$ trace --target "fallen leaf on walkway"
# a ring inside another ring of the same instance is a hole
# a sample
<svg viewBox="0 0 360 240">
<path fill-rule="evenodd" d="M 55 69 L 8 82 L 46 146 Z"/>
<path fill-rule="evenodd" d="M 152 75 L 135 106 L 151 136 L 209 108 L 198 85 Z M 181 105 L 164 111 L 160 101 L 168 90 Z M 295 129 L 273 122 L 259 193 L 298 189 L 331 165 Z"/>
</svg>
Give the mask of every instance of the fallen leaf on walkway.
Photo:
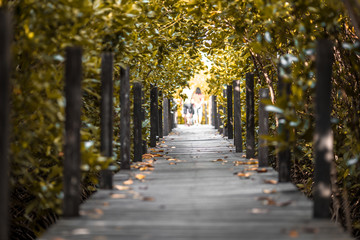
<svg viewBox="0 0 360 240">
<path fill-rule="evenodd" d="M 172 158 L 170 158 L 166 160 L 170 161 L 177 161 L 179 159 Z"/>
<path fill-rule="evenodd" d="M 157 157 L 163 157 L 165 155 L 159 154 L 155 154 L 152 156 Z"/>
<path fill-rule="evenodd" d="M 251 161 L 257 161 L 257 159 L 253 158 L 248 159 Z"/>
<path fill-rule="evenodd" d="M 145 175 L 141 174 L 136 174 L 135 177 L 136 179 L 141 180 L 145 179 L 147 177 Z"/>
<path fill-rule="evenodd" d="M 154 201 L 156 200 L 152 197 L 145 197 L 147 196 L 143 197 L 143 199 L 141 200 L 146 201 Z"/>
<path fill-rule="evenodd" d="M 258 168 L 256 171 L 259 173 L 263 173 L 267 172 L 267 169 L 265 168 Z"/>
<path fill-rule="evenodd" d="M 263 205 L 272 205 L 270 206 L 276 205 L 275 199 L 274 201 L 272 198 L 268 197 L 258 197 L 257 199 L 258 201 L 262 201 Z"/>
<path fill-rule="evenodd" d="M 171 148 L 173 149 L 177 147 L 173 146 Z"/>
<path fill-rule="evenodd" d="M 153 171 L 154 169 L 155 168 L 144 167 L 140 167 L 139 170 L 142 171 Z"/>
<path fill-rule="evenodd" d="M 124 190 L 130 190 L 130 187 L 129 186 L 115 185 L 114 188 L 121 191 Z"/>
<path fill-rule="evenodd" d="M 224 159 L 228 158 L 228 156 L 224 156 Z"/>
<path fill-rule="evenodd" d="M 263 193 L 268 194 L 272 194 L 277 193 L 277 190 L 275 189 L 263 189 Z"/>
<path fill-rule="evenodd" d="M 256 167 L 248 167 L 250 168 L 245 168 L 244 171 L 256 171 L 259 169 Z"/>
<path fill-rule="evenodd" d="M 113 194 L 112 193 L 111 198 L 116 199 L 122 199 L 126 198 L 126 194 Z"/>
<path fill-rule="evenodd" d="M 274 184 L 274 185 L 278 183 L 278 181 L 273 179 L 267 179 L 263 181 L 265 182 L 264 183 L 270 184 Z"/>
<path fill-rule="evenodd" d="M 142 157 L 144 159 L 149 159 L 153 157 L 153 154 L 143 154 Z"/>
<path fill-rule="evenodd" d="M 99 215 L 103 215 L 103 210 L 99 209 L 100 208 L 96 208 L 95 207 L 94 212 Z"/>
<path fill-rule="evenodd" d="M 215 159 L 217 160 L 212 160 L 212 162 L 228 162 L 226 160 L 222 159 Z"/>
<path fill-rule="evenodd" d="M 128 179 L 128 180 L 123 182 L 124 185 L 132 185 L 133 184 L 133 180 L 132 179 Z"/>
<path fill-rule="evenodd" d="M 281 202 L 276 204 L 276 206 L 280 207 L 284 207 L 289 205 L 293 202 L 289 200 L 290 201 Z"/>
<path fill-rule="evenodd" d="M 246 158 L 246 155 L 244 154 L 243 153 L 242 158 Z"/>
<path fill-rule="evenodd" d="M 299 233 L 295 230 L 291 230 L 288 235 L 290 236 L 288 237 L 295 238 L 299 237 Z"/>
<path fill-rule="evenodd" d="M 266 214 L 270 211 L 268 209 L 254 208 L 251 210 L 251 213 L 256 214 Z"/>
<path fill-rule="evenodd" d="M 109 202 L 103 202 L 103 206 L 109 206 L 110 205 Z"/>
<path fill-rule="evenodd" d="M 170 162 L 169 165 L 176 165 L 176 162 Z"/>
<path fill-rule="evenodd" d="M 155 150 L 151 152 L 155 152 L 154 153 L 164 152 L 164 150 L 160 149 L 162 150 Z"/>
<path fill-rule="evenodd" d="M 248 178 L 253 174 L 246 172 L 248 173 L 244 173 L 240 172 L 236 174 L 238 177 Z"/>
</svg>

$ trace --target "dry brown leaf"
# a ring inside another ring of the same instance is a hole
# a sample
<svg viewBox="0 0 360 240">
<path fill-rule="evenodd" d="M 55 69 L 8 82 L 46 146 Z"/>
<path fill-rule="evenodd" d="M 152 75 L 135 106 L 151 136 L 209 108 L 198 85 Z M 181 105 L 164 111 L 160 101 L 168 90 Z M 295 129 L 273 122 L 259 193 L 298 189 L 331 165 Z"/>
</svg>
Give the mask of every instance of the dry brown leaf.
<svg viewBox="0 0 360 240">
<path fill-rule="evenodd" d="M 256 161 L 258 159 L 253 158 L 248 159 L 251 161 Z"/>
<path fill-rule="evenodd" d="M 238 178 L 239 177 L 248 178 L 253 174 L 246 172 L 248 173 L 244 173 L 241 172 L 237 173 Z"/>
<path fill-rule="evenodd" d="M 122 199 L 126 198 L 126 194 L 113 194 L 112 193 L 111 198 L 116 199 Z"/>
<path fill-rule="evenodd" d="M 103 206 L 109 206 L 110 205 L 109 202 L 103 202 Z"/>
<path fill-rule="evenodd" d="M 157 157 L 163 157 L 165 155 L 159 154 L 155 154 L 152 156 Z"/>
<path fill-rule="evenodd" d="M 129 186 L 115 185 L 114 188 L 121 191 L 126 190 L 130 190 L 130 187 Z"/>
<path fill-rule="evenodd" d="M 133 180 L 132 179 L 128 179 L 128 180 L 123 182 L 124 185 L 132 185 L 133 184 Z"/>
<path fill-rule="evenodd" d="M 277 190 L 275 189 L 263 189 L 263 193 L 268 194 L 272 194 L 277 193 Z"/>
<path fill-rule="evenodd" d="M 143 154 L 142 157 L 142 159 L 149 159 L 153 157 L 153 154 Z"/>
<path fill-rule="evenodd" d="M 293 202 L 289 200 L 290 201 L 281 202 L 276 204 L 276 206 L 280 207 L 284 207 L 289 205 Z"/>
<path fill-rule="evenodd" d="M 165 151 L 162 149 L 160 150 L 153 150 L 152 152 L 156 153 L 163 152 Z"/>
<path fill-rule="evenodd" d="M 174 149 L 177 147 L 173 146 L 170 148 Z"/>
<path fill-rule="evenodd" d="M 299 236 L 299 235 L 298 231 L 294 230 L 291 230 L 288 235 L 290 236 L 288 237 L 294 238 L 298 238 Z"/>
<path fill-rule="evenodd" d="M 266 214 L 270 211 L 268 209 L 254 208 L 251 210 L 251 213 L 256 214 Z"/>
<path fill-rule="evenodd" d="M 101 215 L 103 215 L 103 210 L 99 209 L 100 208 L 95 208 L 94 210 L 96 214 Z"/>
<path fill-rule="evenodd" d="M 228 156 L 224 156 L 224 159 L 228 158 Z"/>
<path fill-rule="evenodd" d="M 176 165 L 176 162 L 170 162 L 169 165 Z"/>
<path fill-rule="evenodd" d="M 264 173 L 268 171 L 266 168 L 258 168 L 256 171 L 259 173 Z"/>
<path fill-rule="evenodd" d="M 141 180 L 145 179 L 147 177 L 145 175 L 141 174 L 136 174 L 135 177 L 136 179 Z"/>
<path fill-rule="evenodd" d="M 217 160 L 212 160 L 212 162 L 222 162 L 226 163 L 227 161 L 223 159 L 215 159 Z"/>
<path fill-rule="evenodd" d="M 246 158 L 246 155 L 244 154 L 240 157 L 245 158 Z"/>
<path fill-rule="evenodd" d="M 278 183 L 278 181 L 273 179 L 267 179 L 263 181 L 265 182 L 264 183 L 270 184 L 274 184 L 274 185 Z"/>
<path fill-rule="evenodd" d="M 256 167 L 248 167 L 250 168 L 245 168 L 244 171 L 256 171 L 259 169 Z"/>
<path fill-rule="evenodd" d="M 170 161 L 177 161 L 179 159 L 172 158 L 170 158 L 166 160 Z"/>
<path fill-rule="evenodd" d="M 258 201 L 262 201 L 263 205 L 268 205 L 273 206 L 277 205 L 276 201 L 269 197 L 261 197 L 257 198 Z"/>
<path fill-rule="evenodd" d="M 141 200 L 146 201 L 154 201 L 156 200 L 152 197 L 145 197 L 147 196 L 143 197 L 143 199 Z"/>
</svg>

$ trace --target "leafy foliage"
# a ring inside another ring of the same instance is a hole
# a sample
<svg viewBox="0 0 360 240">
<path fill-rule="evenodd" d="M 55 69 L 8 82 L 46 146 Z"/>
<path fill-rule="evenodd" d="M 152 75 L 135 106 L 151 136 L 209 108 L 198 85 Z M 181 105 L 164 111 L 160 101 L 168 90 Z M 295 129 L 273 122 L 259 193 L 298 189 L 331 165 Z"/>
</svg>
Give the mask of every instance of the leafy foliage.
<svg viewBox="0 0 360 240">
<path fill-rule="evenodd" d="M 315 83 L 314 64 L 316 39 L 329 37 L 334 43 L 335 62 L 333 72 L 333 110 L 335 142 L 335 153 L 339 190 L 348 193 L 348 199 L 341 199 L 341 194 L 335 193 L 333 198 L 339 198 L 342 203 L 351 207 L 354 233 L 359 234 L 360 222 L 358 198 L 359 160 L 360 146 L 359 51 L 360 45 L 342 3 L 334 0 L 232 0 L 226 1 L 204 0 L 83 0 L 77 1 L 55 0 L 42 1 L 26 0 L 0 1 L 0 4 L 12 10 L 14 17 L 14 60 L 12 98 L 12 133 L 11 156 L 12 212 L 13 236 L 34 238 L 61 212 L 62 192 L 62 158 L 64 110 L 65 102 L 63 95 L 64 47 L 78 44 L 84 49 L 83 64 L 83 103 L 82 150 L 84 193 L 95 190 L 98 171 L 117 159 L 119 127 L 119 76 L 120 66 L 131 65 L 131 82 L 143 82 L 145 98 L 149 99 L 149 84 L 156 84 L 162 91 L 164 96 L 171 96 L 199 71 L 206 68 L 202 62 L 203 55 L 213 63 L 208 71 L 208 88 L 210 94 L 221 96 L 224 84 L 232 84 L 233 80 L 241 80 L 241 99 L 243 107 L 245 101 L 244 78 L 246 72 L 256 72 L 256 91 L 261 87 L 269 87 L 272 104 L 282 110 L 290 133 L 290 142 L 275 134 L 276 118 L 272 120 L 272 137 L 269 142 L 276 147 L 290 146 L 293 150 L 294 159 L 293 178 L 310 195 L 312 184 L 312 136 L 314 119 L 312 102 Z M 115 103 L 114 160 L 102 158 L 99 152 L 99 139 L 100 56 L 103 51 L 115 52 Z M 279 75 L 292 85 L 290 101 L 277 96 L 278 65 L 280 65 Z M 149 121 L 144 121 L 144 136 L 148 135 Z M 149 103 L 147 99 L 144 105 L 148 116 Z M 341 212 L 337 216 L 342 220 L 346 214 Z M 220 105 L 225 105 L 225 98 L 220 98 Z"/>
</svg>

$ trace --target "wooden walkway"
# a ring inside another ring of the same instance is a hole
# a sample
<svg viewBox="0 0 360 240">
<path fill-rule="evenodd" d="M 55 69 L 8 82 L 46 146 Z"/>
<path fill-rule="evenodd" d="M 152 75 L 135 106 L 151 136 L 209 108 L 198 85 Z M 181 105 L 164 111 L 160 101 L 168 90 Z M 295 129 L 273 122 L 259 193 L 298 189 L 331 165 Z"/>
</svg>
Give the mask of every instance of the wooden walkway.
<svg viewBox="0 0 360 240">
<path fill-rule="evenodd" d="M 61 219 L 39 239 L 56 240 L 72 239 L 101 240 L 119 239 L 130 240 L 167 240 L 172 239 L 181 240 L 200 239 L 207 240 L 272 239 L 276 240 L 287 239 L 351 239 L 340 227 L 329 221 L 312 219 L 312 203 L 290 183 L 282 184 L 272 184 L 277 178 L 277 173 L 269 167 L 266 172 L 244 171 L 252 174 L 241 177 L 234 174 L 257 165 L 242 165 L 241 162 L 247 162 L 240 153 L 235 153 L 233 146 L 229 140 L 223 138 L 210 126 L 187 127 L 180 126 L 151 153 L 165 155 L 155 158 L 153 171 L 132 170 L 131 172 L 121 171 L 114 178 L 115 190 L 100 190 L 81 206 L 81 216 L 73 219 Z M 152 167 L 150 161 L 147 167 Z"/>
</svg>

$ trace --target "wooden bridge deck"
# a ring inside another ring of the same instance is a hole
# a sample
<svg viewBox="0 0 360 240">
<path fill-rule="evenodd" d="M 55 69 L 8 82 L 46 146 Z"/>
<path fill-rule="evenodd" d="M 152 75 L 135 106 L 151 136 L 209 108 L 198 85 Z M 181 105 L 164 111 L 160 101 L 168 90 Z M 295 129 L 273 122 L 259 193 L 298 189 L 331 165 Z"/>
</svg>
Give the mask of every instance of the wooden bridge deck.
<svg viewBox="0 0 360 240">
<path fill-rule="evenodd" d="M 234 161 L 248 161 L 243 158 L 241 153 L 236 153 L 230 141 L 219 136 L 213 128 L 209 126 L 188 127 L 180 126 L 174 130 L 174 134 L 167 137 L 155 151 L 163 150 L 164 157 L 155 157 L 154 170 L 150 171 L 131 170 L 131 172 L 121 171 L 114 178 L 114 190 L 100 190 L 81 206 L 81 216 L 73 219 L 61 219 L 39 239 L 56 240 L 72 239 L 101 240 L 119 239 L 130 240 L 165 240 L 174 239 L 179 240 L 198 239 L 211 240 L 288 239 L 352 239 L 348 234 L 344 233 L 340 226 L 326 220 L 313 220 L 312 215 L 312 203 L 290 183 L 282 184 L 269 184 L 265 180 L 277 180 L 277 173 L 268 167 L 267 172 L 259 173 L 253 171 L 251 176 L 239 177 L 233 174 L 255 165 L 242 165 L 234 166 Z M 142 174 L 147 177 L 142 180 L 136 179 L 136 174 Z M 123 184 L 132 182 L 127 179 L 132 179 L 133 183 L 129 185 Z M 218 159 L 225 161 L 214 161 Z"/>
</svg>

